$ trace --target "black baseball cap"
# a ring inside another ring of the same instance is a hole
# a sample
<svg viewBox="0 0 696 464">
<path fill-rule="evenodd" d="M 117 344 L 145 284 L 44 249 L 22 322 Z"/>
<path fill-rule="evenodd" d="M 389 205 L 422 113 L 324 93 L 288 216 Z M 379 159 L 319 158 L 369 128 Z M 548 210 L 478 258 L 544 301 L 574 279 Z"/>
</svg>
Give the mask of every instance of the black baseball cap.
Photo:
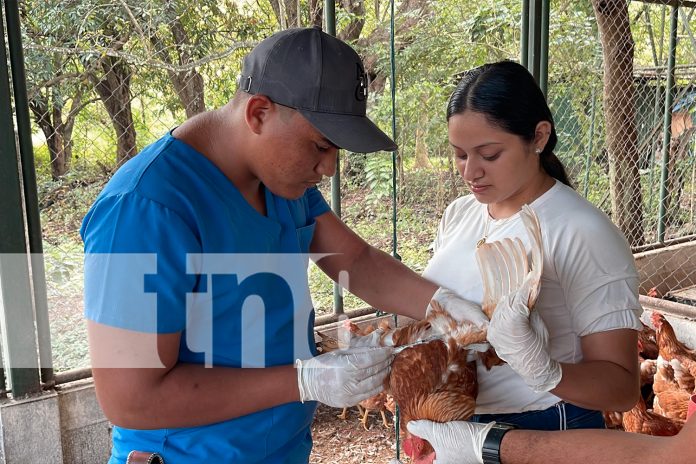
<svg viewBox="0 0 696 464">
<path fill-rule="evenodd" d="M 324 32 L 319 27 L 287 29 L 272 35 L 261 42 L 245 57 L 239 81 L 239 88 L 246 93 L 265 95 L 276 103 L 296 109 L 325 137 L 337 147 L 360 153 L 368 153 L 382 150 L 394 151 L 398 146 L 366 116 L 368 85 L 367 77 L 360 57 L 348 44 Z"/>
</svg>

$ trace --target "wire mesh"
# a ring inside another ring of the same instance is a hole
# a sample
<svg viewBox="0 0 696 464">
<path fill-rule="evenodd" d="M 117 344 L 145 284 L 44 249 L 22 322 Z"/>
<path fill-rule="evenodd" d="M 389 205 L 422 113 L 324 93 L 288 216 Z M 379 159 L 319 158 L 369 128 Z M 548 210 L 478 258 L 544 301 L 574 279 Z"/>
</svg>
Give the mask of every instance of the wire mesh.
<svg viewBox="0 0 696 464">
<path fill-rule="evenodd" d="M 260 39 L 281 28 L 322 23 L 322 2 L 315 0 L 224 1 L 104 0 L 30 1 L 20 3 L 41 202 L 55 368 L 61 370 L 88 365 L 82 310 L 80 221 L 108 178 L 123 162 L 187 118 L 225 104 L 233 97 L 242 56 Z M 671 7 L 631 1 L 623 12 L 597 15 L 590 2 L 555 1 L 551 4 L 548 94 L 559 136 L 557 154 L 568 169 L 577 190 L 610 216 L 637 251 L 659 240 L 660 220 L 664 226 L 663 240 L 685 238 L 696 233 L 694 196 L 695 180 L 693 110 L 696 106 L 696 47 L 691 8 L 679 8 L 673 103 L 666 112 Z M 391 195 L 392 157 L 388 152 L 369 155 L 343 152 L 341 162 L 343 219 L 370 243 L 391 254 L 392 226 L 397 228 L 400 255 L 410 268 L 422 272 L 430 257 L 430 248 L 441 213 L 452 200 L 467 193 L 453 163 L 446 133 L 445 107 L 459 72 L 483 63 L 519 57 L 521 2 L 514 0 L 487 2 L 441 2 L 406 0 L 396 3 L 396 85 L 397 167 L 397 222 L 392 224 Z M 391 124 L 388 2 L 337 2 L 337 34 L 354 45 L 362 56 L 371 81 L 368 114 L 389 134 Z M 642 290 L 667 295 L 696 284 L 686 261 L 678 254 L 673 259 L 642 257 L 657 269 L 658 259 L 668 262 L 642 279 L 650 284 Z M 331 283 L 317 268 L 310 269 L 310 284 L 318 315 L 331 313 L 333 302 Z M 366 306 L 360 299 L 346 293 L 345 309 Z M 320 186 L 329 199 L 329 182 Z M 601 2 L 618 6 L 626 2 Z"/>
</svg>

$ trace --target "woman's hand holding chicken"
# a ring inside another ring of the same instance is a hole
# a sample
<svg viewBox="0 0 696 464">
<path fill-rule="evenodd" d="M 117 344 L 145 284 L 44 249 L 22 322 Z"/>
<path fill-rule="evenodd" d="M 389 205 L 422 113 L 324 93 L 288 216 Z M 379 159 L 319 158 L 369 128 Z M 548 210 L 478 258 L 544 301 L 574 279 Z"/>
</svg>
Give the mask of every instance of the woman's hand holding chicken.
<svg viewBox="0 0 696 464">
<path fill-rule="evenodd" d="M 562 378 L 562 371 L 560 363 L 552 359 L 548 351 L 549 335 L 543 320 L 537 311 L 531 311 L 527 306 L 530 290 L 531 279 L 527 278 L 520 289 L 501 299 L 494 312 L 488 330 L 488 340 L 495 349 L 499 357 L 511 366 L 535 392 L 549 391 L 555 388 Z"/>
</svg>

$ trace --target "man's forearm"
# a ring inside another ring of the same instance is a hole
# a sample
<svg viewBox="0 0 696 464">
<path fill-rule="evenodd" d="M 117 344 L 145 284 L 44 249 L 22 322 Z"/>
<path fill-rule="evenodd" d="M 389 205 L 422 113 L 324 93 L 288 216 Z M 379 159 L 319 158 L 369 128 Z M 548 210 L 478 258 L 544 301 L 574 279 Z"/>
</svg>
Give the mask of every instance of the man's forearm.
<svg viewBox="0 0 696 464">
<path fill-rule="evenodd" d="M 349 271 L 350 285 L 349 291 L 375 307 L 388 312 L 399 314 L 416 319 L 422 319 L 425 315 L 425 311 L 431 298 L 437 289 L 437 285 L 423 278 L 403 264 L 389 255 L 373 247 L 367 247 L 357 258 Z"/>
<path fill-rule="evenodd" d="M 575 430 L 550 432 L 517 430 L 509 431 L 503 438 L 501 445 L 501 460 L 503 464 L 586 464 L 590 463 L 605 464 L 620 464 L 632 462 L 651 463 L 669 462 L 675 464 L 693 462 L 694 457 L 690 455 L 682 437 L 657 437 L 612 430 L 596 429 L 594 430 Z"/>
<path fill-rule="evenodd" d="M 266 368 L 229 368 L 221 367 L 209 368 L 196 364 L 178 364 L 154 383 L 149 375 L 145 375 L 141 384 L 138 375 L 139 370 L 144 374 L 149 369 L 121 369 L 125 375 L 119 376 L 118 369 L 94 369 L 94 375 L 98 397 L 107 416 L 114 424 L 128 428 L 145 429 L 189 427 L 210 424 L 241 416 L 282 404 L 299 400 L 296 369 L 291 365 Z M 126 381 L 130 385 L 120 385 Z"/>
</svg>

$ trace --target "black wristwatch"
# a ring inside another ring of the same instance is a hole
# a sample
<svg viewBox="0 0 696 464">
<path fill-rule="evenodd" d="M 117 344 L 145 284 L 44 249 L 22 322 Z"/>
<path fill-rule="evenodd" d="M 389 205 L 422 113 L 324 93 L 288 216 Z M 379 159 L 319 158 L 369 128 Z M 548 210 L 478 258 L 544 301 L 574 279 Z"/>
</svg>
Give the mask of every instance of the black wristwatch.
<svg viewBox="0 0 696 464">
<path fill-rule="evenodd" d="M 482 449 L 483 464 L 501 464 L 500 455 L 500 448 L 503 436 L 509 431 L 518 427 L 514 425 L 506 423 L 496 422 L 485 437 Z"/>
</svg>

